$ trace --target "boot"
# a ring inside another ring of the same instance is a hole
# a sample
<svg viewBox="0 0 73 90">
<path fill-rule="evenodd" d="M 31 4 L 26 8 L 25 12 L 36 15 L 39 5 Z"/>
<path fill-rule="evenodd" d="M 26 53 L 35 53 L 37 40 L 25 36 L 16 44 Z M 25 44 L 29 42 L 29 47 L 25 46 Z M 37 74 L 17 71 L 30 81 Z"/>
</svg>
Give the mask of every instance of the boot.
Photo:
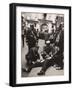
<svg viewBox="0 0 73 90">
<path fill-rule="evenodd" d="M 45 73 L 42 69 L 38 74 L 39 75 L 45 75 Z"/>
</svg>

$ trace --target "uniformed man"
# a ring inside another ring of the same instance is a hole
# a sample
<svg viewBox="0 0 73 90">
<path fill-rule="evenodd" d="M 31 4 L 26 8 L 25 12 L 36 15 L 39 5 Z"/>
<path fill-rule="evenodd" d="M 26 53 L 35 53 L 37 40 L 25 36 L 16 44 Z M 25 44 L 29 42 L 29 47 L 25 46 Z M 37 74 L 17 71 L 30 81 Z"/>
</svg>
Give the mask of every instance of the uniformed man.
<svg viewBox="0 0 73 90">
<path fill-rule="evenodd" d="M 35 30 L 33 25 L 30 25 L 30 29 L 27 31 L 26 36 L 26 40 L 28 47 L 28 53 L 30 49 L 31 48 L 33 47 L 36 46 L 37 39 L 37 35 L 36 30 Z"/>
<path fill-rule="evenodd" d="M 63 69 L 64 64 L 63 63 L 64 55 L 63 57 L 64 49 L 64 35 L 63 31 L 61 27 L 61 24 L 60 26 L 60 30 L 56 38 L 55 44 L 52 44 L 53 46 L 51 51 L 46 57 L 43 65 L 41 71 L 37 74 L 40 75 L 44 75 L 47 69 L 48 68 L 53 65 L 56 64 L 61 68 L 59 69 Z M 49 50 L 48 48 L 47 50 Z M 52 51 L 53 51 L 53 52 L 52 53 Z"/>
<path fill-rule="evenodd" d="M 55 59 L 56 61 L 57 57 L 55 57 L 56 53 L 58 52 L 59 48 L 53 44 L 50 45 L 50 49 L 51 50 L 47 49 L 48 53 L 46 53 L 45 58 L 43 59 L 45 59 L 43 64 L 42 67 L 41 71 L 37 74 L 39 75 L 44 75 L 48 67 L 49 68 L 51 66 L 52 66 L 56 63 Z"/>
</svg>

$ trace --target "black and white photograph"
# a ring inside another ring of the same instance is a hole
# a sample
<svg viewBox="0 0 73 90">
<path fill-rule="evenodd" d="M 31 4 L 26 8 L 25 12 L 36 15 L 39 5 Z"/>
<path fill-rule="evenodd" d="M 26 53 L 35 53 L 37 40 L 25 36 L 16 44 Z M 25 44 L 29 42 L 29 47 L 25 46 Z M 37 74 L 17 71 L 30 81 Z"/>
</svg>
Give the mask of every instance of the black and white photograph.
<svg viewBox="0 0 73 90">
<path fill-rule="evenodd" d="M 10 86 L 24 86 L 39 85 L 56 84 L 71 83 L 71 7 L 65 6 L 44 5 L 30 4 L 20 4 L 12 3 L 14 4 L 10 4 Z"/>
<path fill-rule="evenodd" d="M 41 75 L 47 76 L 51 76 L 64 75 L 64 14 L 52 13 L 37 13 L 21 12 L 21 37 L 22 41 L 21 48 L 21 66 L 22 64 L 21 70 L 22 68 L 21 72 L 22 77 L 28 77 L 43 76 Z"/>
</svg>

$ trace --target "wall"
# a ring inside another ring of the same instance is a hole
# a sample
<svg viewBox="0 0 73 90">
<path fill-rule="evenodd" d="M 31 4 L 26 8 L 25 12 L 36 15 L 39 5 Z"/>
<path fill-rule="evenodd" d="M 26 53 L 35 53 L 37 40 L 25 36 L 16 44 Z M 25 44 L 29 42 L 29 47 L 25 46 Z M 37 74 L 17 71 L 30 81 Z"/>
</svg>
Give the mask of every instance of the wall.
<svg viewBox="0 0 73 90">
<path fill-rule="evenodd" d="M 56 90 L 54 89 L 59 90 L 65 89 L 63 90 L 67 89 L 65 90 L 72 90 L 73 86 L 73 83 L 71 84 L 54 85 L 49 85 L 43 86 L 39 87 L 41 86 L 37 86 L 31 87 L 33 86 L 29 87 L 23 87 L 13 88 L 8 86 L 9 78 L 9 3 L 15 2 L 17 3 L 21 2 L 19 3 L 35 3 L 39 4 L 37 3 L 43 4 L 47 4 L 52 5 L 50 4 L 54 5 L 52 4 L 59 5 L 65 5 L 69 6 L 73 4 L 73 0 L 71 0 L 71 3 L 70 0 L 1 0 L 0 3 L 0 90 L 10 90 L 14 89 L 17 90 L 21 90 L 19 89 L 24 90 L 24 89 L 26 90 L 30 90 L 28 89 L 33 90 L 35 89 L 38 90 L 36 89 L 41 90 L 39 89 L 45 90 L 43 89 L 48 90 L 54 90 L 52 89 Z"/>
</svg>

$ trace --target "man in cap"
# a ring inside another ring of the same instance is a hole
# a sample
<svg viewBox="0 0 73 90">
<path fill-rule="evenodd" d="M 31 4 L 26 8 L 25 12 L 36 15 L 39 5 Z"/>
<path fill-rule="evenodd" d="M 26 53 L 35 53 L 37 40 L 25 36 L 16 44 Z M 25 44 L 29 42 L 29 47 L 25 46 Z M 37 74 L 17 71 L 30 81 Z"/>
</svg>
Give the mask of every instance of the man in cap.
<svg viewBox="0 0 73 90">
<path fill-rule="evenodd" d="M 49 44 L 49 41 L 46 42 L 47 45 L 45 49 L 44 48 L 45 52 L 46 53 L 42 54 L 42 55 L 44 59 L 45 59 L 43 64 L 42 67 L 41 71 L 37 74 L 40 75 L 44 75 L 48 67 L 49 68 L 51 65 L 52 67 L 55 63 L 56 57 L 55 58 L 56 53 L 60 50 L 59 49 L 57 46 L 56 47 L 54 43 Z"/>
</svg>

